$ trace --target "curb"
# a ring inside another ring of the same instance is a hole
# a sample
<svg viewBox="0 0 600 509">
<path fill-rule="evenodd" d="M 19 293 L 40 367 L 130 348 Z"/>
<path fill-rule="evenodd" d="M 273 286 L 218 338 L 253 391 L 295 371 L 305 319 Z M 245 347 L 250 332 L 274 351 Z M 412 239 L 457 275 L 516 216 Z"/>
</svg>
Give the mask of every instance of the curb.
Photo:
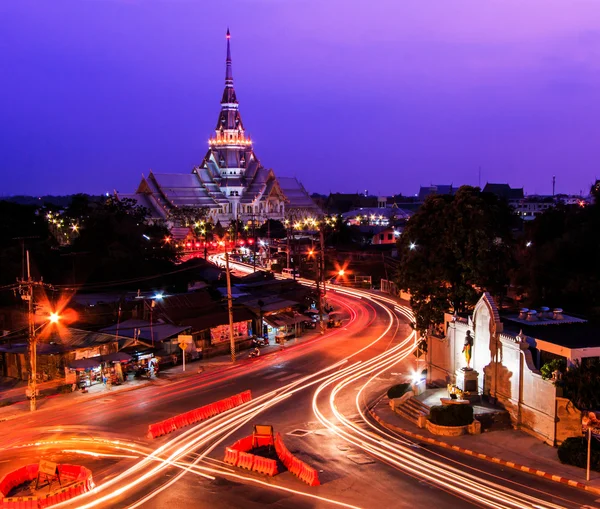
<svg viewBox="0 0 600 509">
<path fill-rule="evenodd" d="M 544 471 L 481 453 L 467 449 L 409 431 L 388 423 L 379 417 L 373 409 L 369 407 L 368 411 L 371 417 L 382 426 L 387 429 L 433 445 L 478 458 L 493 463 L 502 465 L 516 470 L 547 479 L 551 481 L 563 484 L 589 492 L 600 495 L 600 489 L 593 486 L 566 478 L 561 476 L 548 473 Z"/>
</svg>

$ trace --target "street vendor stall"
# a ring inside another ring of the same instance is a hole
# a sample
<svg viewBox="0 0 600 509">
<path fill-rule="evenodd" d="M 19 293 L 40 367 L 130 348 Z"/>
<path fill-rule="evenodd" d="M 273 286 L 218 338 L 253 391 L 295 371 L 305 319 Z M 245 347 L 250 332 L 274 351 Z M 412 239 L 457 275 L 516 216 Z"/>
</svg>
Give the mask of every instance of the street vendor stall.
<svg viewBox="0 0 600 509">
<path fill-rule="evenodd" d="M 78 388 L 86 388 L 99 383 L 102 383 L 102 366 L 101 357 L 97 356 L 89 359 L 80 359 L 69 362 L 68 367 L 71 370 L 76 371 L 76 383 Z"/>
</svg>

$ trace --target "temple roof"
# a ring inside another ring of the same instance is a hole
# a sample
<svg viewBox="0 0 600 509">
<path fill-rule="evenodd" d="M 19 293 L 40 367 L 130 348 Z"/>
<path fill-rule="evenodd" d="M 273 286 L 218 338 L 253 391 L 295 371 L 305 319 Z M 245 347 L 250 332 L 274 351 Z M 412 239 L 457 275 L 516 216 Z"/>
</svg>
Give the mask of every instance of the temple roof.
<svg viewBox="0 0 600 509">
<path fill-rule="evenodd" d="M 322 212 L 299 181 L 293 177 L 278 177 L 277 179 L 282 191 L 288 200 L 287 209 L 303 209 L 319 215 Z"/>
</svg>

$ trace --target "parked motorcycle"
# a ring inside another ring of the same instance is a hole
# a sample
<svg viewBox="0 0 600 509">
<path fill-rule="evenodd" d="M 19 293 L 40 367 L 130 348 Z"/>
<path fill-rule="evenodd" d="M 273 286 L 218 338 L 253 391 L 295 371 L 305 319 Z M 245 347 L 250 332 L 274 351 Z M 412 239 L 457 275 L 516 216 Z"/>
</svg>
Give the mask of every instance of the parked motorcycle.
<svg viewBox="0 0 600 509">
<path fill-rule="evenodd" d="M 255 347 L 269 346 L 269 342 L 268 339 L 261 339 L 255 338 L 252 341 L 252 345 Z"/>
</svg>

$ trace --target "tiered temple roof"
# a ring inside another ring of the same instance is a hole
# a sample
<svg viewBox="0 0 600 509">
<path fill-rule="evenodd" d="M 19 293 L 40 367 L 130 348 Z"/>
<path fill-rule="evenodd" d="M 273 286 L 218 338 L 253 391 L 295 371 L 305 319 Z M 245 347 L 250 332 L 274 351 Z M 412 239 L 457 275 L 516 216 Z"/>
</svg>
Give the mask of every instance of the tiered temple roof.
<svg viewBox="0 0 600 509">
<path fill-rule="evenodd" d="M 222 97 L 221 106 L 214 135 L 209 141 L 209 148 L 201 164 L 194 168 L 191 173 L 180 174 L 151 172 L 142 181 L 134 195 L 119 195 L 119 197 L 133 198 L 150 211 L 152 217 L 159 219 L 167 218 L 171 209 L 178 207 L 208 208 L 215 219 L 226 220 L 251 215 L 260 220 L 261 214 L 273 219 L 283 218 L 286 213 L 299 215 L 304 211 L 308 214 L 319 214 L 320 210 L 300 183 L 294 178 L 277 178 L 272 170 L 263 167 L 254 152 L 251 139 L 247 136 L 241 117 L 233 80 L 229 30 L 227 30 L 227 43 L 225 87 Z"/>
</svg>

